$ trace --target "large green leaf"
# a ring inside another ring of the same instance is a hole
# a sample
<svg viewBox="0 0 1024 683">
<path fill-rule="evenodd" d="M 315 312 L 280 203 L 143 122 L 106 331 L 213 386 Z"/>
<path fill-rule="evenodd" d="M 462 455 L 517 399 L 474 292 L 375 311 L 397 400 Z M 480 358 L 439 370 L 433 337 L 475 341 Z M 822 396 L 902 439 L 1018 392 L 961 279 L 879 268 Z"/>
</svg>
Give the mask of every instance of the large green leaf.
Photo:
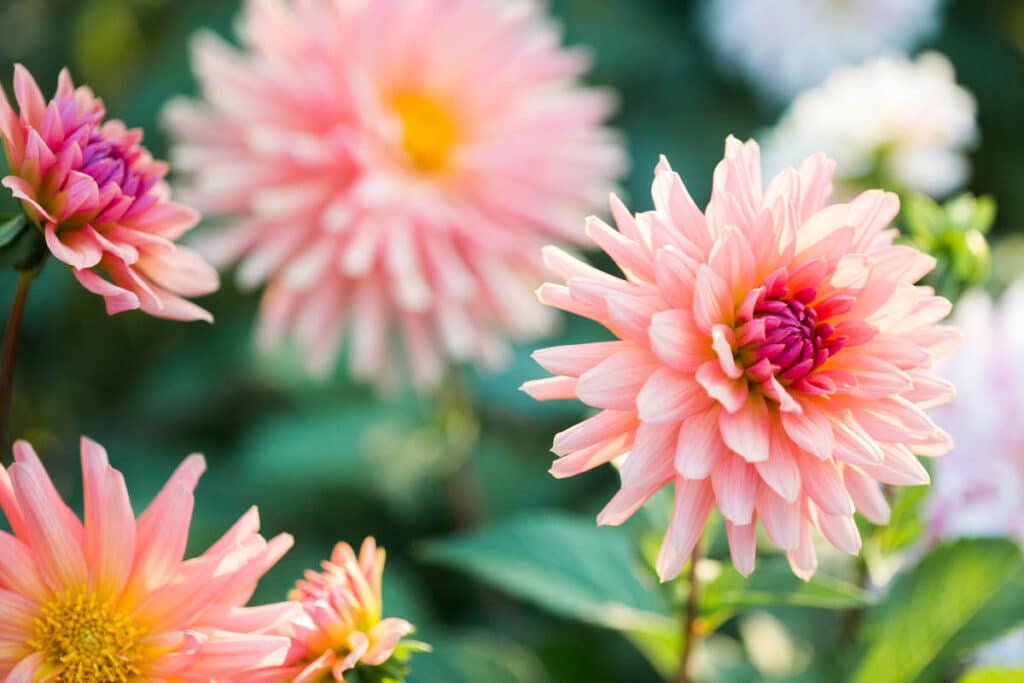
<svg viewBox="0 0 1024 683">
<path fill-rule="evenodd" d="M 896 581 L 887 600 L 869 611 L 860 636 L 865 649 L 852 681 L 856 683 L 897 683 L 935 680 L 944 666 L 968 653 L 979 645 L 998 636 L 1024 620 L 1024 563 L 1019 547 L 1007 541 L 974 539 L 937 547 L 919 565 Z"/>
<path fill-rule="evenodd" d="M 551 512 L 532 514 L 494 525 L 476 534 L 428 542 L 421 546 L 425 559 L 469 573 L 512 594 L 560 615 L 616 630 L 664 634 L 676 630 L 667 598 L 654 588 L 639 569 L 636 550 L 627 532 L 623 529 L 595 527 L 594 520 Z"/>
<path fill-rule="evenodd" d="M 975 669 L 966 673 L 958 679 L 958 683 L 1019 683 L 1024 680 L 1024 669 L 1009 670 L 990 668 L 985 668 L 981 669 Z"/>
<path fill-rule="evenodd" d="M 470 634 L 455 637 L 449 636 L 439 639 L 432 639 L 433 653 L 417 655 L 411 662 L 412 672 L 408 678 L 409 683 L 546 683 L 549 679 L 537 657 L 524 647 L 507 639 L 485 634 Z"/>
<path fill-rule="evenodd" d="M 734 609 L 780 605 L 832 609 L 857 608 L 868 606 L 869 602 L 862 589 L 855 585 L 838 579 L 819 574 L 805 582 L 796 577 L 785 561 L 774 559 L 761 559 L 751 577 L 743 578 L 729 563 L 723 566 L 720 575 L 705 587 L 700 601 L 703 611 L 710 613 L 720 609 Z"/>
</svg>

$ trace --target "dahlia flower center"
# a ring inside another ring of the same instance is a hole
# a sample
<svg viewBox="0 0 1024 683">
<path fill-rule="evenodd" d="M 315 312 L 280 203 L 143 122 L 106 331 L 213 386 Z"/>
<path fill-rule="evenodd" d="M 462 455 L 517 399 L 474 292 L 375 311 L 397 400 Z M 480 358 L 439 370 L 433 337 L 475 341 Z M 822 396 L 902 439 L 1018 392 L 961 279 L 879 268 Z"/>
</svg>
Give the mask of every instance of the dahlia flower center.
<svg viewBox="0 0 1024 683">
<path fill-rule="evenodd" d="M 745 307 L 738 317 L 738 335 L 741 344 L 739 358 L 751 379 L 757 382 L 764 382 L 774 375 L 783 385 L 797 382 L 819 367 L 842 348 L 846 338 L 836 335 L 833 325 L 827 322 L 819 322 L 819 311 L 812 304 L 817 298 L 816 289 L 807 288 L 791 293 L 784 285 L 777 282 L 759 292 L 752 308 Z"/>
<path fill-rule="evenodd" d="M 403 94 L 394 99 L 393 105 L 402 125 L 402 146 L 412 165 L 421 172 L 428 173 L 439 171 L 445 166 L 456 138 L 455 124 L 449 112 L 432 98 L 418 94 Z"/>
<path fill-rule="evenodd" d="M 132 623 L 129 617 L 115 608 L 111 602 L 103 600 L 88 590 L 72 591 L 56 596 L 43 607 L 41 615 L 34 620 L 34 638 L 29 645 L 46 656 L 54 668 L 60 672 L 54 680 L 58 683 L 123 683 L 140 674 L 141 649 L 139 645 L 140 632 Z"/>
<path fill-rule="evenodd" d="M 80 171 L 92 177 L 100 188 L 111 182 L 115 183 L 125 195 L 136 197 L 148 190 L 145 178 L 133 168 L 134 157 L 138 155 L 117 142 L 104 138 L 100 132 L 95 132 L 82 152 L 83 157 Z"/>
</svg>

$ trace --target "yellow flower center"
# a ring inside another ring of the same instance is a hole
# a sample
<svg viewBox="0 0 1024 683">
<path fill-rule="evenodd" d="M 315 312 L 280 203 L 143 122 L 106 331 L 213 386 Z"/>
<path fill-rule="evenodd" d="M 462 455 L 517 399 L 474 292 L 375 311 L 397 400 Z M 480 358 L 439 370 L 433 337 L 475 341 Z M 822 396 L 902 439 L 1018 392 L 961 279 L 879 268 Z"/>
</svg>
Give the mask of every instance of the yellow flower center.
<svg viewBox="0 0 1024 683">
<path fill-rule="evenodd" d="M 34 639 L 27 644 L 46 655 L 53 670 L 61 670 L 55 683 L 124 683 L 140 673 L 141 650 L 139 643 L 141 633 L 132 623 L 129 617 L 115 608 L 111 601 L 104 601 L 88 590 L 72 591 L 56 596 L 43 607 L 41 615 L 34 622 Z"/>
<path fill-rule="evenodd" d="M 402 146 L 413 166 L 424 173 L 439 172 L 445 165 L 455 141 L 456 133 L 454 121 L 448 111 L 431 98 L 418 94 L 404 94 L 394 98 L 393 105 L 403 127 Z"/>
</svg>

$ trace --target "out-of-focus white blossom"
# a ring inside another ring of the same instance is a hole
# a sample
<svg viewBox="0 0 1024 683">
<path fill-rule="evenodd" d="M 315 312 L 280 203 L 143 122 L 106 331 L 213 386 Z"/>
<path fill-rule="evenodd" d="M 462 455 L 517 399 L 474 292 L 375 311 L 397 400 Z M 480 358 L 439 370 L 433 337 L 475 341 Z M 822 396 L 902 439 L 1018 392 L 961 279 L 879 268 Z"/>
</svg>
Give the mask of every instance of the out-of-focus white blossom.
<svg viewBox="0 0 1024 683">
<path fill-rule="evenodd" d="M 971 93 L 956 83 L 952 64 L 941 54 L 929 52 L 914 60 L 902 55 L 881 56 L 857 67 L 840 67 L 819 87 L 805 92 L 795 100 L 766 141 L 765 152 L 769 168 L 783 168 L 814 151 L 822 151 L 836 159 L 843 175 L 848 181 L 867 176 L 935 196 L 944 196 L 964 185 L 969 176 L 971 166 L 966 153 L 977 141 L 976 103 Z"/>
<path fill-rule="evenodd" d="M 741 72 L 765 95 L 785 101 L 803 89 L 819 84 L 838 65 L 858 62 L 883 52 L 893 50 L 911 50 L 937 29 L 943 0 L 705 0 L 703 17 L 706 29 L 715 50 L 726 65 Z"/>
<path fill-rule="evenodd" d="M 965 336 L 959 348 L 941 367 L 941 373 L 957 387 L 958 397 L 934 413 L 936 421 L 952 434 L 955 444 L 954 450 L 937 461 L 927 513 L 930 535 L 934 538 L 1005 536 L 1024 542 L 1024 386 L 1020 379 L 1024 376 L 1024 279 L 1019 279 L 996 303 L 984 292 L 970 292 L 960 300 L 955 322 Z"/>
</svg>

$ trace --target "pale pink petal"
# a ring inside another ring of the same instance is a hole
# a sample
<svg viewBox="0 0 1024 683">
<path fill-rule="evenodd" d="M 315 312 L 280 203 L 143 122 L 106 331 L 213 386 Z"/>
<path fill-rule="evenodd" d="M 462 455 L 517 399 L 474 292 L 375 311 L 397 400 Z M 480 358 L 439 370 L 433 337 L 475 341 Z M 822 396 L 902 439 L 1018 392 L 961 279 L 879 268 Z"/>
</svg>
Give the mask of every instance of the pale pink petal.
<svg viewBox="0 0 1024 683">
<path fill-rule="evenodd" d="M 710 485 L 706 482 L 700 482 L 677 479 L 675 485 L 675 503 L 670 523 L 656 563 L 658 575 L 662 582 L 668 581 L 678 575 L 682 570 L 699 540 L 713 504 L 713 497 Z"/>
</svg>

